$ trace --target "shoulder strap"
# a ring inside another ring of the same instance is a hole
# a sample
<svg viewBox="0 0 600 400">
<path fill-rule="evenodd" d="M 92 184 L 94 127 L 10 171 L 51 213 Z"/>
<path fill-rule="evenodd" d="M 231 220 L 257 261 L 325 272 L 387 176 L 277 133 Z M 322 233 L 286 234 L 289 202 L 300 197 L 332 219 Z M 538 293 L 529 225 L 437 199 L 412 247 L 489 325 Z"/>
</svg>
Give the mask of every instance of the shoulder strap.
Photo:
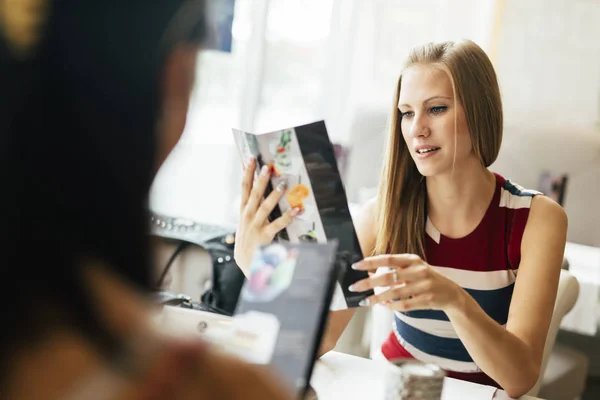
<svg viewBox="0 0 600 400">
<path fill-rule="evenodd" d="M 506 268 L 512 272 L 514 268 L 511 263 L 510 258 L 510 250 L 514 220 L 514 215 L 515 213 L 510 211 L 512 210 L 507 207 L 505 209 L 506 216 L 505 221 L 504 233 L 505 243 L 505 250 Z"/>
</svg>

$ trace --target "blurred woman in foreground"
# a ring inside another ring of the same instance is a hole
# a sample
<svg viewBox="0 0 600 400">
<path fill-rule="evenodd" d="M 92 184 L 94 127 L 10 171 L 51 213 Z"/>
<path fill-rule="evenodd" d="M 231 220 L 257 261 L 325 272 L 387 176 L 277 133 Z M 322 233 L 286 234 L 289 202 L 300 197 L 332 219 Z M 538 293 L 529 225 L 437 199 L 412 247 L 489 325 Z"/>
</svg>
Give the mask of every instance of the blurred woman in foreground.
<svg viewBox="0 0 600 400">
<path fill-rule="evenodd" d="M 203 2 L 167 0 L 139 3 L 125 1 L 111 7 L 103 2 L 59 1 L 0 2 L 0 174 L 3 187 L 0 204 L 4 214 L 0 244 L 5 285 L 0 295 L 5 326 L 0 333 L 1 366 L 0 397 L 14 399 L 236 399 L 240 398 L 281 399 L 287 395 L 269 379 L 267 372 L 214 353 L 202 343 L 163 338 L 152 326 L 146 295 L 152 286 L 147 228 L 146 201 L 152 177 L 182 134 L 194 76 L 196 56 L 203 33 Z"/>
</svg>

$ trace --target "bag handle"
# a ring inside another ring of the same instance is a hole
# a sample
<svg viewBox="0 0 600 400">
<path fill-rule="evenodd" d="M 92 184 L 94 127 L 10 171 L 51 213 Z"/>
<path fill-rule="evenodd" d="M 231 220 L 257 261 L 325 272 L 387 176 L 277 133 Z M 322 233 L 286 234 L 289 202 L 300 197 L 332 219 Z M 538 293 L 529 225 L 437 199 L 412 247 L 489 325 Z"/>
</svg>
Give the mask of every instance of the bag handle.
<svg viewBox="0 0 600 400">
<path fill-rule="evenodd" d="M 188 247 L 190 243 L 181 241 L 178 244 L 172 255 L 170 257 L 158 281 L 156 285 L 157 290 L 160 290 L 168 273 L 170 270 L 175 259 L 184 249 Z"/>
</svg>

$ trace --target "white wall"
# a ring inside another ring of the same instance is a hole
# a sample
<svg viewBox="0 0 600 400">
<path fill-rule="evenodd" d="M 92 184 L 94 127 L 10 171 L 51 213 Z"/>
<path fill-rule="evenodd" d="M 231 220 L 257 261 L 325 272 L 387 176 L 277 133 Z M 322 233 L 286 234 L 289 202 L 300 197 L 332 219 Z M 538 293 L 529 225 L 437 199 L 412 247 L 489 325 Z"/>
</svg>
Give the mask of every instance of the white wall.
<svg viewBox="0 0 600 400">
<path fill-rule="evenodd" d="M 501 9 L 501 24 L 495 62 L 502 85 L 504 105 L 509 123 L 528 122 L 534 124 L 541 120 L 550 123 L 564 123 L 588 128 L 600 122 L 600 0 L 504 0 Z"/>
<path fill-rule="evenodd" d="M 235 226 L 232 217 L 236 199 L 241 165 L 233 146 L 228 144 L 206 143 L 202 144 L 182 143 L 176 147 L 167 161 L 159 172 L 151 189 L 150 197 L 152 209 L 158 213 L 162 213 L 168 216 L 190 218 L 200 222 L 210 224 Z"/>
<path fill-rule="evenodd" d="M 536 188 L 541 170 L 569 174 L 565 206 L 569 218 L 569 240 L 588 245 L 600 246 L 600 43 L 600 0 L 504 0 L 501 12 L 501 25 L 495 63 L 500 81 L 506 118 L 503 145 L 500 157 L 492 168 L 526 186 Z"/>
</svg>

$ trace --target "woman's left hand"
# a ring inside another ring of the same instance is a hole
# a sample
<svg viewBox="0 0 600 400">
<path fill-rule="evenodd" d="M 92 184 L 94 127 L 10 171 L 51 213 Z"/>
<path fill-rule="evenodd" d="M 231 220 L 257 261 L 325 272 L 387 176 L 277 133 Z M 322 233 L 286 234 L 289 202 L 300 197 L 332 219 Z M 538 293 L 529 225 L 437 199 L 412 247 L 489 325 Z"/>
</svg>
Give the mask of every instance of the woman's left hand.
<svg viewBox="0 0 600 400">
<path fill-rule="evenodd" d="M 438 272 L 418 256 L 411 254 L 401 254 L 397 255 L 383 255 L 366 258 L 353 265 L 354 269 L 374 272 L 381 267 L 388 267 L 391 271 L 380 274 L 373 274 L 369 277 L 353 284 L 349 289 L 355 292 L 361 292 L 379 287 L 387 288 L 387 290 L 369 297 L 360 305 L 369 305 L 382 304 L 393 310 L 402 311 L 433 309 L 446 311 L 458 306 L 462 297 L 466 292 L 456 283 Z"/>
</svg>

